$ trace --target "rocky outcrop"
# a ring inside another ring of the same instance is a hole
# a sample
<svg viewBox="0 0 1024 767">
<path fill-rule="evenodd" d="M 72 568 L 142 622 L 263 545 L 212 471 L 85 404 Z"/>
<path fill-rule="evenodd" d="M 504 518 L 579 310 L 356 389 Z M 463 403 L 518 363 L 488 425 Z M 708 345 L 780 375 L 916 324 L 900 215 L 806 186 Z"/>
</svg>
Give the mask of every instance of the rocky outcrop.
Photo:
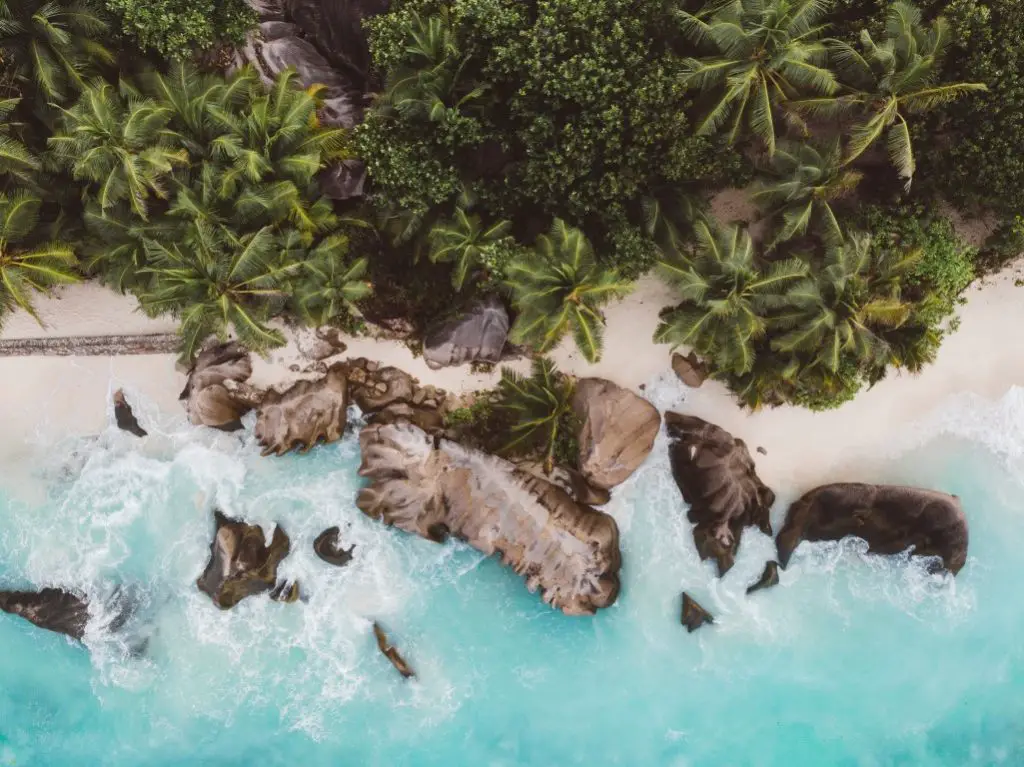
<svg viewBox="0 0 1024 767">
<path fill-rule="evenodd" d="M 305 452 L 321 442 L 334 442 L 341 438 L 345 430 L 348 401 L 347 365 L 339 363 L 329 368 L 325 376 L 313 381 L 299 380 L 282 393 L 272 390 L 267 392 L 259 408 L 254 434 L 263 449 L 262 455 L 281 455 L 295 449 Z"/>
<path fill-rule="evenodd" d="M 848 536 L 856 536 L 866 541 L 871 552 L 886 555 L 898 554 L 910 548 L 916 556 L 938 557 L 945 568 L 955 575 L 965 565 L 968 545 L 968 522 L 957 497 L 936 491 L 906 487 L 857 483 L 840 483 L 817 487 L 790 505 L 784 526 L 776 541 L 781 565 L 785 567 L 800 541 L 838 540 Z"/>
<path fill-rule="evenodd" d="M 354 402 L 365 413 L 372 413 L 383 409 L 394 403 L 412 403 L 416 393 L 416 383 L 410 375 L 395 367 L 380 367 L 378 363 L 361 357 L 348 361 L 349 371 L 350 393 Z"/>
<path fill-rule="evenodd" d="M 445 426 L 443 416 L 436 408 L 413 405 L 405 402 L 396 402 L 371 415 L 370 422 L 378 424 L 411 423 L 431 434 L 438 433 L 444 430 Z"/>
<path fill-rule="evenodd" d="M 716 558 L 720 576 L 733 566 L 743 529 L 748 526 L 757 526 L 767 534 L 771 534 L 769 513 L 776 496 L 757 476 L 753 460 L 744 442 L 719 427 L 696 417 L 669 412 L 665 417 L 670 443 L 669 451 L 673 474 L 685 501 L 690 505 L 688 519 L 695 524 L 694 540 L 701 559 Z"/>
<path fill-rule="evenodd" d="M 370 54 L 363 22 L 367 19 L 388 11 L 389 0 L 282 0 L 287 14 L 303 33 L 327 58 L 332 66 L 342 71 L 359 90 L 367 91 L 370 69 Z"/>
<path fill-rule="evenodd" d="M 378 623 L 374 621 L 373 626 L 373 630 L 379 650 L 399 672 L 405 678 L 411 678 L 415 676 L 413 669 L 405 660 L 395 647 L 390 644 L 386 633 Z"/>
<path fill-rule="evenodd" d="M 423 354 L 426 364 L 433 369 L 479 361 L 494 363 L 500 361 L 509 330 L 509 318 L 506 309 L 497 297 L 489 296 L 466 313 L 442 324 L 427 334 L 424 340 Z"/>
<path fill-rule="evenodd" d="M 692 633 L 706 624 L 710 625 L 714 623 L 714 618 L 710 613 L 685 592 L 682 592 L 682 604 L 680 621 L 687 629 L 688 633 Z"/>
<path fill-rule="evenodd" d="M 248 353 L 238 344 L 231 342 L 210 347 L 199 354 L 189 374 L 187 383 L 180 396 L 184 402 L 190 423 L 231 431 L 243 428 L 239 419 L 254 405 L 232 384 L 240 384 L 248 380 L 252 373 L 252 364 Z"/>
<path fill-rule="evenodd" d="M 205 570 L 197 581 L 198 588 L 209 596 L 220 609 L 229 609 L 248 596 L 270 591 L 277 585 L 277 568 L 290 551 L 290 540 L 280 527 L 275 527 L 270 545 L 266 545 L 264 533 L 261 527 L 228 518 L 219 511 L 214 511 L 215 533 L 211 548 L 210 558 Z"/>
<path fill-rule="evenodd" d="M 697 358 L 696 354 L 692 352 L 685 356 L 678 353 L 674 353 L 671 360 L 672 368 L 676 375 L 686 386 L 693 388 L 699 388 L 707 378 L 708 373 L 707 366 Z"/>
<path fill-rule="evenodd" d="M 339 527 L 333 526 L 323 531 L 314 541 L 313 548 L 315 553 L 323 561 L 334 566 L 343 567 L 353 558 L 354 545 L 344 550 L 339 539 L 340 531 Z"/>
<path fill-rule="evenodd" d="M 774 561 L 768 561 L 758 581 L 753 584 L 746 589 L 746 594 L 751 594 L 761 590 L 769 588 L 776 585 L 780 582 L 778 572 L 778 563 Z"/>
<path fill-rule="evenodd" d="M 37 592 L 0 591 L 0 610 L 24 618 L 40 628 L 67 635 L 79 641 L 83 639 L 89 617 L 88 602 L 85 598 L 64 590 L 55 588 L 45 588 Z"/>
<path fill-rule="evenodd" d="M 607 380 L 598 378 L 583 378 L 576 383 L 572 404 L 573 410 L 581 422 L 578 465 L 581 473 L 592 488 L 608 490 L 625 481 L 643 462 L 651 451 L 660 426 L 660 415 L 654 406 L 641 397 Z"/>
<path fill-rule="evenodd" d="M 145 437 L 148 433 L 140 425 L 125 397 L 123 390 L 119 389 L 114 393 L 113 398 L 115 420 L 116 424 L 120 430 L 130 433 L 138 437 Z"/>
<path fill-rule="evenodd" d="M 451 533 L 486 554 L 500 554 L 502 561 L 524 577 L 530 591 L 540 590 L 543 601 L 572 615 L 590 614 L 615 602 L 619 588 L 618 572 L 621 564 L 617 525 L 612 517 L 577 503 L 559 487 L 515 468 L 507 461 L 429 434 L 410 424 L 368 425 L 360 435 L 362 454 L 360 474 L 371 481 L 359 494 L 356 505 L 367 515 L 433 541 L 442 541 Z"/>
</svg>

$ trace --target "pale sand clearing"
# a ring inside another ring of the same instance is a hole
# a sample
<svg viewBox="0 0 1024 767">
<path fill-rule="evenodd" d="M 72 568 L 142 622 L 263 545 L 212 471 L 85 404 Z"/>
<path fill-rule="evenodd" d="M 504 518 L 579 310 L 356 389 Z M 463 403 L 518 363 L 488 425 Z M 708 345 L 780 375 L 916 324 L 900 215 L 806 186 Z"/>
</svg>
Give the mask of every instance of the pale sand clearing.
<svg viewBox="0 0 1024 767">
<path fill-rule="evenodd" d="M 1024 288 L 1016 288 L 1014 270 L 970 289 L 958 332 L 947 338 L 936 363 L 919 376 L 894 375 L 837 411 L 816 413 L 788 406 L 751 414 L 738 407 L 723 386 L 709 381 L 699 390 L 687 390 L 681 408 L 722 426 L 768 454 L 754 454 L 764 481 L 791 494 L 828 481 L 872 478 L 861 469 L 874 458 L 906 444 L 910 425 L 921 422 L 951 396 L 968 391 L 993 400 L 1024 379 L 1024 333 Z M 150 400 L 163 414 L 181 414 L 177 396 L 185 380 L 170 355 L 126 357 L 0 357 L 0 425 L 0 462 L 27 460 L 57 437 L 98 432 L 106 422 L 110 391 L 121 386 Z M 659 310 L 672 302 L 672 292 L 654 278 L 644 278 L 630 297 L 608 308 L 604 360 L 593 366 L 583 362 L 569 340 L 552 355 L 562 370 L 578 376 L 600 375 L 632 389 L 670 374 L 670 350 L 651 341 Z M 39 301 L 39 308 L 49 328 L 41 332 L 28 317 L 15 317 L 6 325 L 2 338 L 50 335 L 165 332 L 171 325 L 144 317 L 133 310 L 133 301 L 90 284 L 64 289 L 61 298 Z M 424 382 L 458 393 L 494 386 L 499 373 L 472 374 L 467 367 L 432 371 L 399 342 L 354 337 L 343 357 L 363 356 L 404 369 Z M 257 360 L 253 382 L 268 386 L 295 376 L 289 365 L 309 366 L 298 349 L 308 343 L 309 335 L 301 332 L 285 349 L 273 352 L 268 361 Z M 525 370 L 529 363 L 519 360 L 514 367 Z"/>
</svg>

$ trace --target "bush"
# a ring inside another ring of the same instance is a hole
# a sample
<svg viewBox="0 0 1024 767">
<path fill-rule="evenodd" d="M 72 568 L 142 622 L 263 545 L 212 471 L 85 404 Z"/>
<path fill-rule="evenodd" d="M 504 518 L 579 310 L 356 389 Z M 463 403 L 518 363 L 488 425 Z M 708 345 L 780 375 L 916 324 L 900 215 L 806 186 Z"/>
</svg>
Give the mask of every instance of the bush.
<svg viewBox="0 0 1024 767">
<path fill-rule="evenodd" d="M 995 230 L 987 239 L 978 256 L 976 263 L 979 274 L 983 275 L 996 272 L 1024 253 L 1024 216 L 1018 215 L 1011 219 L 1001 222 Z"/>
<path fill-rule="evenodd" d="M 221 43 L 240 43 L 248 32 L 257 22 L 257 16 L 244 0 L 105 0 L 106 8 L 120 20 L 122 33 L 144 50 L 153 50 L 165 57 L 173 59 L 188 58 L 196 49 L 205 50 Z"/>
</svg>

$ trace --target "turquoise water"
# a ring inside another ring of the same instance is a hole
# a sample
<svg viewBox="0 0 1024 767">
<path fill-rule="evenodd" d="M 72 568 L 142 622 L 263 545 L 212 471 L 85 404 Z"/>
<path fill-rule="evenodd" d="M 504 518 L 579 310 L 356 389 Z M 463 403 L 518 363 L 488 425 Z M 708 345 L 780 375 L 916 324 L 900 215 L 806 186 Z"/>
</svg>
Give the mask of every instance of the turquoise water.
<svg viewBox="0 0 1024 767">
<path fill-rule="evenodd" d="M 0 765 L 445 765 L 686 765 L 1024 765 L 1024 557 L 1024 393 L 1016 391 L 996 405 L 960 403 L 899 460 L 881 457 L 868 479 L 924 484 L 961 495 L 971 524 L 970 561 L 955 581 L 898 558 L 868 557 L 855 542 L 802 546 L 778 588 L 746 598 L 744 591 L 774 551 L 768 537 L 748 531 L 736 567 L 720 582 L 696 556 L 681 500 L 670 476 L 662 436 L 651 459 L 608 506 L 622 527 L 623 589 L 617 605 L 593 618 L 568 618 L 543 606 L 518 578 L 460 544 L 435 545 L 379 526 L 354 509 L 358 449 L 353 438 L 302 457 L 262 460 L 251 441 L 187 428 L 179 417 L 163 416 L 143 444 L 114 431 L 53 446 L 31 474 L 0 466 L 0 587 L 78 583 L 98 596 L 123 583 L 142 603 L 125 636 L 108 636 L 97 613 L 84 648 L 12 617 L 0 616 Z M 223 613 L 193 586 L 207 559 L 214 505 L 266 527 L 280 521 L 294 543 L 281 575 L 300 580 L 309 602 L 289 605 L 254 597 Z M 311 539 L 334 523 L 358 549 L 349 568 L 330 568 L 312 554 Z M 420 675 L 405 683 L 376 651 L 369 626 L 379 619 Z M 679 594 L 684 587 L 717 616 L 717 625 L 688 636 L 678 622 Z M 779 487 L 775 522 L 793 493 Z M 146 655 L 132 658 L 128 646 L 148 638 Z"/>
</svg>

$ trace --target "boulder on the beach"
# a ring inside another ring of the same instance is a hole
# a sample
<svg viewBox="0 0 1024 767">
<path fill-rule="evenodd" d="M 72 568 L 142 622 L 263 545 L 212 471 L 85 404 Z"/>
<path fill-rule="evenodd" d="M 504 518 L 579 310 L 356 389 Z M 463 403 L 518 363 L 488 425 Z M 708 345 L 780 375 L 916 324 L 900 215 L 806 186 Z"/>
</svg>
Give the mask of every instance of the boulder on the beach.
<svg viewBox="0 0 1024 767">
<path fill-rule="evenodd" d="M 406 402 L 395 402 L 370 415 L 369 422 L 378 424 L 411 423 L 431 434 L 443 431 L 445 427 L 444 418 L 436 408 L 410 404 Z"/>
<path fill-rule="evenodd" d="M 229 609 L 248 596 L 270 591 L 277 585 L 277 571 L 280 563 L 290 551 L 290 539 L 279 526 L 275 527 L 270 545 L 266 544 L 263 528 L 257 525 L 251 525 L 227 517 L 219 511 L 214 511 L 215 533 L 207 566 L 197 581 L 198 588 L 209 596 L 220 609 Z"/>
<path fill-rule="evenodd" d="M 231 384 L 243 384 L 252 375 L 252 363 L 248 352 L 235 342 L 214 345 L 200 353 L 189 373 L 187 383 L 180 397 L 184 401 L 189 420 L 193 424 L 231 431 L 243 428 L 239 418 L 252 408 L 252 401 L 239 393 Z"/>
<path fill-rule="evenodd" d="M 684 591 L 682 594 L 682 604 L 680 621 L 687 629 L 688 633 L 692 633 L 706 624 L 710 625 L 714 623 L 714 618 L 710 613 Z"/>
<path fill-rule="evenodd" d="M 693 388 L 699 388 L 707 378 L 708 374 L 707 366 L 699 360 L 695 353 L 691 353 L 685 356 L 679 353 L 673 353 L 671 360 L 672 368 L 676 375 L 686 386 Z"/>
<path fill-rule="evenodd" d="M 400 369 L 390 366 L 380 367 L 378 363 L 364 358 L 356 358 L 347 362 L 349 370 L 350 395 L 355 403 L 365 413 L 371 413 L 381 410 L 395 403 L 405 402 L 412 403 L 416 392 L 416 384 L 412 377 Z"/>
<path fill-rule="evenodd" d="M 313 546 L 314 551 L 319 558 L 325 562 L 334 566 L 343 567 L 353 558 L 354 545 L 345 550 L 341 544 L 340 537 L 340 528 L 335 525 L 323 531 L 314 541 Z"/>
<path fill-rule="evenodd" d="M 141 438 L 147 436 L 147 432 L 140 425 L 125 397 L 123 390 L 119 389 L 114 393 L 113 398 L 115 421 L 119 429 Z"/>
<path fill-rule="evenodd" d="M 507 311 L 500 300 L 492 294 L 467 312 L 434 328 L 424 337 L 423 354 L 426 364 L 432 369 L 474 362 L 487 362 L 494 363 L 500 361 L 509 330 L 509 319 Z"/>
<path fill-rule="evenodd" d="M 965 565 L 968 545 L 967 520 L 958 497 L 931 490 L 907 487 L 858 483 L 838 483 L 819 487 L 807 493 L 790 506 L 784 526 L 776 541 L 781 565 L 785 567 L 800 541 L 838 540 L 848 536 L 855 536 L 866 541 L 871 552 L 886 555 L 898 554 L 911 548 L 914 556 L 938 557 L 946 569 L 955 575 Z"/>
<path fill-rule="evenodd" d="M 653 405 L 638 395 L 602 378 L 583 378 L 576 383 L 571 405 L 582 426 L 578 435 L 579 449 L 578 463 L 581 474 L 592 488 L 608 490 L 622 483 L 642 464 L 651 451 L 660 426 L 660 415 Z"/>
<path fill-rule="evenodd" d="M 358 493 L 357 506 L 369 516 L 431 540 L 443 541 L 450 533 L 487 555 L 500 554 L 502 562 L 524 577 L 530 591 L 540 591 L 543 601 L 571 615 L 590 614 L 613 603 L 618 595 L 620 556 L 617 524 L 612 517 L 577 502 L 555 485 L 514 467 L 508 461 L 427 433 L 412 424 L 370 424 L 359 434 L 362 453 L 361 475 L 370 479 L 370 484 Z"/>
<path fill-rule="evenodd" d="M 716 558 L 720 575 L 724 575 L 733 565 L 743 529 L 748 526 L 757 526 L 767 534 L 771 535 L 770 510 L 776 496 L 757 476 L 753 460 L 743 440 L 735 439 L 726 431 L 697 417 L 668 412 L 665 417 L 668 434 L 671 440 L 669 451 L 673 474 L 685 501 L 690 505 L 688 519 L 695 524 L 693 535 L 701 559 Z"/>
<path fill-rule="evenodd" d="M 411 678 L 415 676 L 415 672 L 395 647 L 390 644 L 386 632 L 377 622 L 373 622 L 373 630 L 379 650 L 399 672 L 405 678 Z"/>
<path fill-rule="evenodd" d="M 751 594 L 761 590 L 769 588 L 776 585 L 780 582 L 778 572 L 778 563 L 772 560 L 767 562 L 760 578 L 746 589 L 746 594 Z"/>
<path fill-rule="evenodd" d="M 36 592 L 10 591 L 0 591 L 0 610 L 24 618 L 40 628 L 67 635 L 79 641 L 83 639 L 89 618 L 88 601 L 83 597 L 62 589 L 54 588 L 45 588 Z"/>
<path fill-rule="evenodd" d="M 330 443 L 339 440 L 344 433 L 348 403 L 347 365 L 339 363 L 330 368 L 322 378 L 313 381 L 299 380 L 283 392 L 267 391 L 259 408 L 254 434 L 263 449 L 263 455 L 281 455 L 295 449 L 307 451 L 320 442 Z"/>
</svg>

